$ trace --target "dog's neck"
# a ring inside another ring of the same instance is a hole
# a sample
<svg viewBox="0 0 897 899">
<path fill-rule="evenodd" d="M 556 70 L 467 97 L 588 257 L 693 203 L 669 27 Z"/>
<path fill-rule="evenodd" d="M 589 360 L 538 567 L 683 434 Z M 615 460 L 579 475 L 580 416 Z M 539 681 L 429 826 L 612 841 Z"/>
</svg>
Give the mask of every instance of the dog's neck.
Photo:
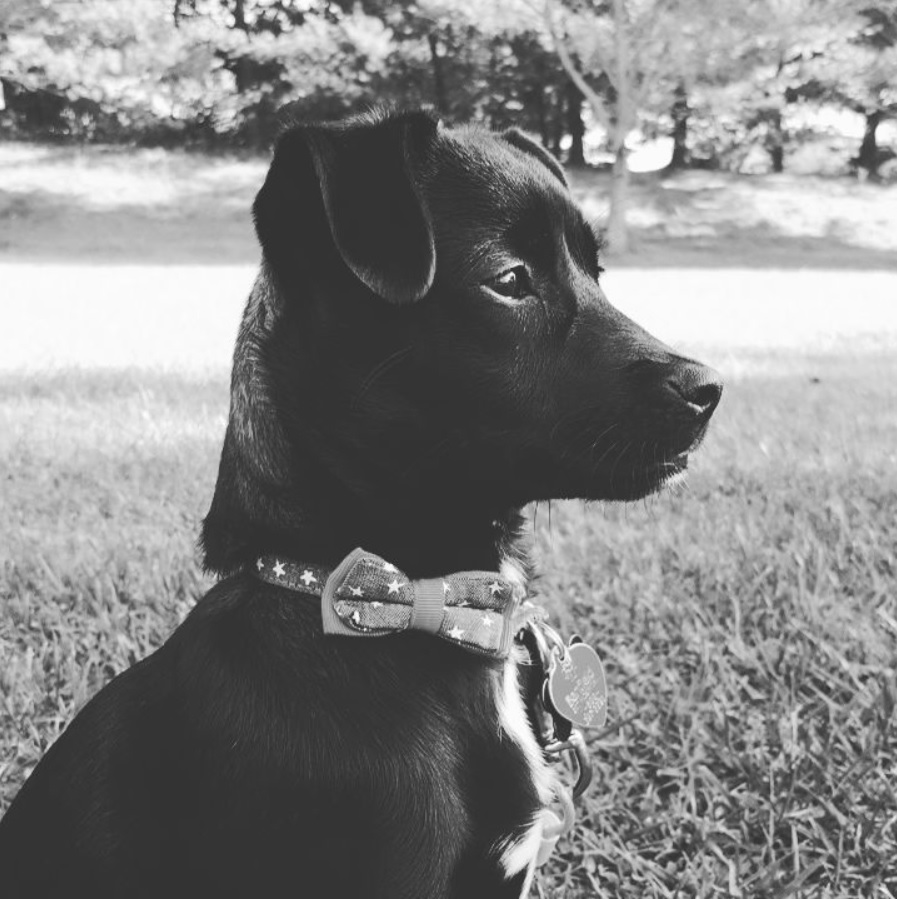
<svg viewBox="0 0 897 899">
<path fill-rule="evenodd" d="M 261 554 L 281 555 L 286 558 L 333 567 L 353 549 L 360 546 L 392 562 L 410 577 L 431 577 L 464 570 L 499 570 L 510 563 L 528 574 L 529 566 L 523 533 L 524 519 L 519 509 L 489 510 L 482 502 L 460 502 L 445 496 L 391 492 L 386 487 L 374 495 L 360 496 L 341 483 L 325 467 L 305 458 L 287 484 L 262 483 L 252 460 L 242 457 L 229 427 L 222 459 L 222 470 L 210 512 L 204 523 L 203 538 L 207 568 L 227 574 L 248 566 Z"/>
<path fill-rule="evenodd" d="M 272 331 L 282 305 L 269 273 L 263 268 L 244 313 L 234 359 L 230 415 L 214 498 L 203 528 L 202 541 L 207 569 L 229 574 L 254 563 L 259 555 L 270 554 L 331 567 L 359 546 L 392 562 L 411 577 L 429 577 L 462 570 L 497 570 L 511 563 L 529 575 L 521 509 L 488 497 L 489 487 L 472 488 L 437 475 L 412 481 L 380 472 L 374 479 L 361 469 L 365 462 L 358 453 L 340 454 L 334 447 L 297 445 L 302 438 L 289 439 L 275 395 L 270 348 Z M 330 426 L 299 416 L 305 429 L 325 436 Z"/>
</svg>

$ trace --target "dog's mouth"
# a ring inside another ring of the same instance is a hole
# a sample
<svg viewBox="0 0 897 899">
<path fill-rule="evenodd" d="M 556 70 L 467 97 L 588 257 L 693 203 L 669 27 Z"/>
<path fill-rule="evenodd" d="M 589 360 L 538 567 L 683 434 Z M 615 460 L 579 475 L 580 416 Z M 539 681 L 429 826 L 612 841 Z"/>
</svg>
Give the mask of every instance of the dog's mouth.
<svg viewBox="0 0 897 899">
<path fill-rule="evenodd" d="M 646 494 L 655 492 L 665 487 L 671 486 L 683 478 L 688 468 L 690 451 L 684 451 L 663 459 L 648 465 L 645 474 L 645 480 Z"/>
<path fill-rule="evenodd" d="M 693 429 L 679 428 L 659 439 L 643 430 L 634 430 L 621 433 L 621 429 L 606 428 L 597 439 L 590 443 L 588 436 L 576 435 L 581 443 L 574 451 L 569 443 L 566 461 L 573 457 L 576 466 L 567 468 L 568 480 L 561 495 L 582 497 L 595 500 L 624 501 L 638 500 L 682 482 L 689 467 L 690 457 L 700 445 L 706 432 L 706 425 Z"/>
<path fill-rule="evenodd" d="M 674 487 L 685 479 L 691 454 L 696 446 L 689 446 L 688 449 L 666 454 L 658 454 L 652 458 L 633 459 L 628 466 L 618 468 L 617 472 L 612 473 L 605 485 L 606 498 L 626 501 L 640 499 L 668 488 Z"/>
<path fill-rule="evenodd" d="M 687 473 L 689 462 L 689 453 L 685 452 L 680 454 L 669 462 L 667 469 L 662 474 L 661 481 L 657 489 L 673 488 L 684 483 L 687 478 Z"/>
<path fill-rule="evenodd" d="M 682 473 L 688 468 L 689 458 L 690 451 L 683 451 L 660 463 L 658 467 L 660 468 L 666 479 Z"/>
<path fill-rule="evenodd" d="M 654 452 L 649 456 L 645 453 L 626 459 L 619 459 L 611 466 L 594 470 L 587 490 L 581 493 L 574 488 L 565 495 L 582 496 L 587 499 L 617 501 L 631 501 L 641 499 L 668 487 L 673 486 L 685 476 L 689 461 L 690 449 L 669 455 Z"/>
</svg>

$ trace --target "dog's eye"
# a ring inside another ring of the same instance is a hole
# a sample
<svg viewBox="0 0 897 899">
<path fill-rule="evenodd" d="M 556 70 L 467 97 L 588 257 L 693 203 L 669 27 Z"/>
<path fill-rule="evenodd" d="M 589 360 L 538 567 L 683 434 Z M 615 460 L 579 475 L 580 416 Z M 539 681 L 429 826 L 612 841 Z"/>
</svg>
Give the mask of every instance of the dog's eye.
<svg viewBox="0 0 897 899">
<path fill-rule="evenodd" d="M 497 277 L 487 282 L 487 286 L 496 293 L 505 298 L 518 300 L 533 295 L 533 288 L 525 266 L 519 265 L 504 272 Z"/>
</svg>

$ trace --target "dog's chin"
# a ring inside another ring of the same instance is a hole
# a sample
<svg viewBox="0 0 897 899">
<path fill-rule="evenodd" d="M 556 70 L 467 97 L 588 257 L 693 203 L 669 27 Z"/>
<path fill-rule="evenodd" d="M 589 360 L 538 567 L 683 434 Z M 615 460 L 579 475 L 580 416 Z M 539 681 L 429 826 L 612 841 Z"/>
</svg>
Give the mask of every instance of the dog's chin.
<svg viewBox="0 0 897 899">
<path fill-rule="evenodd" d="M 568 498 L 603 501 L 616 501 L 623 502 L 639 500 L 680 483 L 685 479 L 689 461 L 689 452 L 682 452 L 670 458 L 627 466 L 616 466 L 613 470 L 595 472 L 577 489 L 565 491 Z"/>
<path fill-rule="evenodd" d="M 658 492 L 663 489 L 675 487 L 686 480 L 689 461 L 689 452 L 684 452 L 661 464 L 656 479 L 656 483 L 650 493 Z"/>
<path fill-rule="evenodd" d="M 689 459 L 688 452 L 683 452 L 670 459 L 633 469 L 628 476 L 612 478 L 609 484 L 610 494 L 606 498 L 610 500 L 629 501 L 641 499 L 681 482 L 686 476 Z"/>
</svg>

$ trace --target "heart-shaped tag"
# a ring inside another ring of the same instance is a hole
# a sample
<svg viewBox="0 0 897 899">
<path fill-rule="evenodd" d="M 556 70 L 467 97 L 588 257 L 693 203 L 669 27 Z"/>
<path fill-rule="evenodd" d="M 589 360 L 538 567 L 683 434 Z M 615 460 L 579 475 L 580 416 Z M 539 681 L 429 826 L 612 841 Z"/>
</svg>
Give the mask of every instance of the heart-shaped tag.
<svg viewBox="0 0 897 899">
<path fill-rule="evenodd" d="M 578 727 L 600 728 L 605 725 L 607 713 L 607 688 L 603 666 L 597 653 L 588 645 L 578 642 L 567 647 L 564 656 L 553 660 L 548 673 L 547 690 L 554 712 Z"/>
</svg>

